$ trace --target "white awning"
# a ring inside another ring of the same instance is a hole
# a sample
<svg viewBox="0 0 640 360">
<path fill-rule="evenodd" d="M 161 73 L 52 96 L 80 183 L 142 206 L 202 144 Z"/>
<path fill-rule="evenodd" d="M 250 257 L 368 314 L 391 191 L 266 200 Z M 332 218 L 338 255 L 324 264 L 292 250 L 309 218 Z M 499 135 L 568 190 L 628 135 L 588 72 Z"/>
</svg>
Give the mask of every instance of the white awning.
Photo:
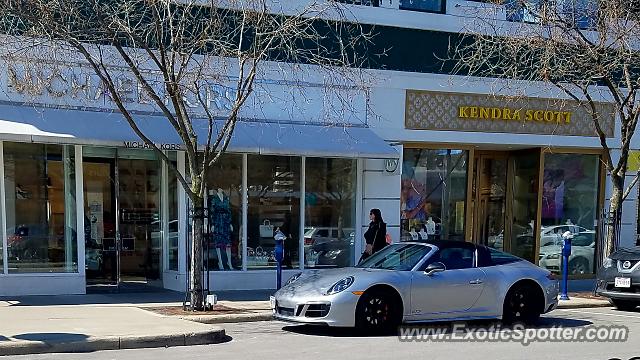
<svg viewBox="0 0 640 360">
<path fill-rule="evenodd" d="M 227 151 L 277 155 L 293 155 L 334 157 L 395 159 L 399 157 L 398 152 L 368 128 L 360 127 L 324 126 L 308 124 L 287 124 L 264 122 L 251 122 L 239 121 Z M 4 140 L 22 141 L 41 143 L 80 144 L 102 146 L 134 146 L 141 141 L 120 113 L 108 111 L 90 111 L 32 107 L 26 106 L 0 105 L 0 137 Z M 180 139 L 171 125 L 164 117 L 151 115 L 135 115 L 135 120 L 140 130 L 155 143 L 164 145 L 181 144 Z M 208 129 L 207 120 L 193 120 L 194 129 L 201 139 L 206 139 Z"/>
</svg>

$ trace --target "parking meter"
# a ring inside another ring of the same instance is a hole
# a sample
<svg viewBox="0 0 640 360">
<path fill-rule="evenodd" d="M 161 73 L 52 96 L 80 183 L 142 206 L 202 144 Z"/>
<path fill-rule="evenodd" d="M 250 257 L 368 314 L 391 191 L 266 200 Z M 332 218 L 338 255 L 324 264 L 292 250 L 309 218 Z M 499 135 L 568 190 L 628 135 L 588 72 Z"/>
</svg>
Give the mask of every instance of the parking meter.
<svg viewBox="0 0 640 360">
<path fill-rule="evenodd" d="M 284 241 L 286 237 L 278 227 L 274 236 L 275 242 L 275 249 L 274 253 L 275 259 L 277 263 L 277 289 L 281 289 L 282 271 L 282 264 L 284 257 Z"/>
<path fill-rule="evenodd" d="M 561 250 L 562 258 L 562 287 L 560 297 L 561 300 L 569 300 L 568 293 L 568 266 L 569 258 L 571 254 L 571 242 L 573 235 L 570 231 L 566 231 L 562 236 L 563 239 L 562 244 L 562 252 Z"/>
</svg>

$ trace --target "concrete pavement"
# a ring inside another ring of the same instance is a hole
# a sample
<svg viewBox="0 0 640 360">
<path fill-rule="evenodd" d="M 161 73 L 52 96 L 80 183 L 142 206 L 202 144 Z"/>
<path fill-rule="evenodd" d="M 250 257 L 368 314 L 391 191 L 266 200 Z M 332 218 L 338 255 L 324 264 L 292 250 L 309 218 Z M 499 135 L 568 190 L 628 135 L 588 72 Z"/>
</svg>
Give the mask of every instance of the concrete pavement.
<svg viewBox="0 0 640 360">
<path fill-rule="evenodd" d="M 174 317 L 161 316 L 135 307 L 54 305 L 44 306 L 12 306 L 4 302 L 0 309 L 1 328 L 0 333 L 0 355 L 10 355 L 61 352 L 81 352 L 103 350 L 211 344 L 225 341 L 225 333 L 223 328 L 184 320 Z"/>
</svg>

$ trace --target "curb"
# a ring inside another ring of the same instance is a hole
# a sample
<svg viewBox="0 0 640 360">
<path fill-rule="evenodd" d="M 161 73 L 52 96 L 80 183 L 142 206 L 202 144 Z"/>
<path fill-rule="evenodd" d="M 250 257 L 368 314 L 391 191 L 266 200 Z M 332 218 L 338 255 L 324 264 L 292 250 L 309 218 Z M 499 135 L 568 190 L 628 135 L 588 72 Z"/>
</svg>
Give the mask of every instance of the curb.
<svg viewBox="0 0 640 360">
<path fill-rule="evenodd" d="M 215 344 L 226 341 L 226 337 L 225 330 L 221 328 L 217 328 L 210 330 L 183 334 L 161 335 L 137 336 L 101 337 L 89 338 L 83 341 L 61 342 L 44 342 L 32 341 L 0 342 L 0 356 L 15 355 L 42 354 L 47 353 L 69 353 L 90 352 L 106 350 L 112 350 L 166 347 L 200 345 Z"/>
<path fill-rule="evenodd" d="M 213 315 L 187 316 L 178 317 L 181 319 L 205 324 L 232 323 L 247 322 L 265 321 L 269 321 L 273 320 L 273 316 L 271 311 L 263 311 L 265 312 L 260 312 L 244 314 Z"/>
<path fill-rule="evenodd" d="M 587 308 L 606 307 L 610 307 L 612 306 L 610 302 L 608 301 L 596 301 L 598 302 L 589 303 L 583 302 L 585 303 L 573 303 L 575 304 L 565 303 L 559 302 L 557 309 L 570 309 Z"/>
</svg>

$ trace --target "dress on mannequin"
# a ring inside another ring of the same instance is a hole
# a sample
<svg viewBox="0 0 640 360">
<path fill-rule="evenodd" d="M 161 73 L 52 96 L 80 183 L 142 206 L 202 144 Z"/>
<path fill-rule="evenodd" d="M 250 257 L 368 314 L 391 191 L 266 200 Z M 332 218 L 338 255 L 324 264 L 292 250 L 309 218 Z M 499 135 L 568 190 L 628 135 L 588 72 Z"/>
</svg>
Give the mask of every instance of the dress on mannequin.
<svg viewBox="0 0 640 360">
<path fill-rule="evenodd" d="M 231 240 L 233 228 L 231 224 L 231 210 L 229 198 L 222 189 L 218 189 L 216 193 L 209 197 L 209 212 L 211 219 L 211 233 L 212 233 L 218 258 L 218 266 L 220 270 L 224 270 L 227 265 L 229 270 L 233 269 L 231 261 Z M 223 261 L 223 257 L 226 257 L 225 261 Z"/>
</svg>

